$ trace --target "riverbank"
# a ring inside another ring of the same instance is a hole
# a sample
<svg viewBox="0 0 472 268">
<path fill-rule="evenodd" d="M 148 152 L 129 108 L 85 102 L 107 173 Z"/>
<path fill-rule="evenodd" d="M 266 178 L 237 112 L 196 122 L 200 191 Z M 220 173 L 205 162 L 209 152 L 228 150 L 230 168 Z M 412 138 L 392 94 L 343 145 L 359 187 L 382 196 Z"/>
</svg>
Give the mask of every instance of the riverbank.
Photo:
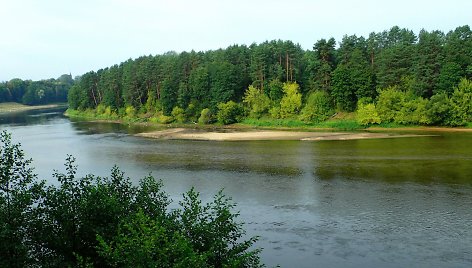
<svg viewBox="0 0 472 268">
<path fill-rule="evenodd" d="M 13 102 L 9 102 L 7 103 L 0 103 L 0 114 L 5 114 L 10 113 L 21 112 L 30 110 L 34 110 L 47 109 L 61 107 L 67 107 L 67 103 L 59 103 L 53 104 L 41 105 L 31 106 Z"/>
<path fill-rule="evenodd" d="M 301 121 L 279 120 L 246 120 L 240 123 L 230 125 L 208 124 L 178 123 L 171 123 L 165 124 L 152 121 L 144 117 L 121 118 L 117 116 L 96 115 L 91 112 L 68 111 L 65 116 L 91 122 L 101 122 L 118 123 L 139 126 L 149 127 L 153 130 L 135 134 L 137 136 L 156 139 L 187 140 L 226 141 L 267 140 L 302 140 L 307 141 L 330 140 L 379 139 L 384 138 L 400 138 L 437 135 L 433 132 L 472 132 L 472 128 L 463 127 L 459 128 L 441 127 L 405 126 L 389 124 L 385 125 L 367 127 L 363 127 L 357 124 L 355 120 L 346 116 L 329 120 L 318 124 L 305 124 Z"/>
<path fill-rule="evenodd" d="M 377 133 L 365 132 L 321 132 L 299 131 L 267 130 L 248 129 L 244 130 L 232 129 L 221 129 L 214 131 L 207 131 L 195 129 L 183 128 L 170 128 L 172 129 L 160 130 L 136 134 L 135 136 L 158 139 L 185 140 L 223 141 L 243 141 L 266 140 L 293 140 L 310 141 L 333 140 L 348 140 L 371 139 L 394 138 L 418 137 L 423 136 L 433 136 L 431 135 L 405 134 Z"/>
</svg>

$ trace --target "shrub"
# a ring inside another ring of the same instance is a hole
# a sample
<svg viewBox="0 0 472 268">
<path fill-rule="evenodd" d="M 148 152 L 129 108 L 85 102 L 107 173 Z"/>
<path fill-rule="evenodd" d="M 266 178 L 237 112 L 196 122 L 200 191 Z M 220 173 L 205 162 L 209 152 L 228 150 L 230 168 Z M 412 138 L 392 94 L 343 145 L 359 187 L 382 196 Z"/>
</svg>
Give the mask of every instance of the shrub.
<svg viewBox="0 0 472 268">
<path fill-rule="evenodd" d="M 185 117 L 186 117 L 188 121 L 195 123 L 197 122 L 198 118 L 197 119 L 198 112 L 197 107 L 194 103 L 190 103 L 186 109 L 185 110 Z"/>
<path fill-rule="evenodd" d="M 248 106 L 249 112 L 250 117 L 255 118 L 259 118 L 268 112 L 268 111 L 270 107 L 270 100 L 268 96 L 266 95 L 260 90 L 252 86 L 249 86 L 244 95 L 243 102 L 244 103 Z"/>
<path fill-rule="evenodd" d="M 304 108 L 302 109 L 300 117 L 301 120 L 307 122 L 320 122 L 324 121 L 330 117 L 334 112 L 332 108 L 329 96 L 325 91 L 315 91 L 309 95 L 307 102 Z"/>
<path fill-rule="evenodd" d="M 390 87 L 383 90 L 379 93 L 376 109 L 382 122 L 392 122 L 400 111 L 404 104 L 405 100 L 405 93 L 401 92 L 402 91 L 397 90 L 397 87 Z"/>
<path fill-rule="evenodd" d="M 275 119 L 279 119 L 281 118 L 280 113 L 280 105 L 275 105 L 277 106 L 272 107 L 269 111 L 270 116 Z"/>
<path fill-rule="evenodd" d="M 302 105 L 302 96 L 299 92 L 299 85 L 296 83 L 284 83 L 283 87 L 284 93 L 284 95 L 280 103 L 280 117 L 283 118 L 288 118 L 293 116 L 297 114 L 299 111 Z"/>
<path fill-rule="evenodd" d="M 177 106 L 175 107 L 174 107 L 171 113 L 172 116 L 177 123 L 184 123 L 186 121 L 185 117 L 185 113 L 184 109 L 181 108 Z"/>
<path fill-rule="evenodd" d="M 358 103 L 358 107 L 356 115 L 356 121 L 360 124 L 366 126 L 366 125 L 375 124 L 380 124 L 381 120 L 378 114 L 376 109 L 375 104 L 371 103 L 364 104 L 360 103 Z"/>
<path fill-rule="evenodd" d="M 106 106 L 103 104 L 99 104 L 96 108 L 96 113 L 97 115 L 101 115 L 105 113 Z"/>
<path fill-rule="evenodd" d="M 212 115 L 210 109 L 208 108 L 206 108 L 202 110 L 199 118 L 198 119 L 198 123 L 201 124 L 208 124 L 210 123 L 212 119 Z"/>
<path fill-rule="evenodd" d="M 244 112 L 244 111 L 241 105 L 233 101 L 229 101 L 225 103 L 219 103 L 218 106 L 217 119 L 219 123 L 224 124 L 231 124 L 239 122 L 243 118 Z"/>
<path fill-rule="evenodd" d="M 133 106 L 129 105 L 125 107 L 125 116 L 129 118 L 133 118 L 136 114 L 136 110 Z"/>
<path fill-rule="evenodd" d="M 436 125 L 446 125 L 450 114 L 450 102 L 448 97 L 445 92 L 444 93 L 436 94 L 432 96 L 428 103 L 426 107 L 429 124 Z"/>
<path fill-rule="evenodd" d="M 103 114 L 108 117 L 112 116 L 113 112 L 111 107 L 109 106 L 108 105 L 105 109 L 104 113 Z"/>
<path fill-rule="evenodd" d="M 455 88 L 453 93 L 450 99 L 451 115 L 447 122 L 448 125 L 455 126 L 461 126 L 465 125 L 472 120 L 472 81 L 466 79 L 462 79 L 458 86 Z"/>
<path fill-rule="evenodd" d="M 395 115 L 394 122 L 401 124 L 428 124 L 430 120 L 427 114 L 427 110 L 426 108 L 428 101 L 420 97 L 413 99 L 404 102 L 403 107 Z"/>
<path fill-rule="evenodd" d="M 173 122 L 174 118 L 172 116 L 168 116 L 164 115 L 162 111 L 158 113 L 157 114 L 157 115 L 150 118 L 149 119 L 150 122 L 164 124 L 168 124 Z"/>
</svg>

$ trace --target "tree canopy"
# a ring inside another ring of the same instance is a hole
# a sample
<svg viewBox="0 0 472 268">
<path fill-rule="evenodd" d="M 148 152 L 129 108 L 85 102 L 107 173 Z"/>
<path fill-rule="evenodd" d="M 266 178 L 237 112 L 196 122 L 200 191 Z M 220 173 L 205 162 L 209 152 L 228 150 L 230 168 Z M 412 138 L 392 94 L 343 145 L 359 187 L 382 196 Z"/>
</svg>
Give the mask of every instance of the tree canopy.
<svg viewBox="0 0 472 268">
<path fill-rule="evenodd" d="M 332 109 L 338 112 L 350 112 L 358 110 L 358 100 L 370 97 L 372 104 L 377 102 L 381 92 L 389 88 L 405 93 L 412 99 L 421 97 L 422 101 L 410 102 L 411 106 L 430 100 L 435 94 L 444 94 L 450 99 L 461 79 L 472 79 L 472 31 L 466 24 L 448 32 L 422 30 L 417 35 L 410 30 L 396 26 L 382 32 L 373 32 L 367 37 L 346 34 L 338 43 L 334 38 L 317 40 L 309 51 L 290 41 L 275 40 L 249 45 L 235 45 L 222 49 L 199 52 L 192 51 L 179 53 L 171 52 L 159 55 L 150 55 L 128 60 L 117 65 L 84 74 L 69 91 L 69 104 L 71 109 L 78 110 L 96 109 L 101 103 L 118 117 L 126 115 L 125 108 L 131 106 L 144 118 L 156 118 L 156 121 L 167 122 L 172 121 L 172 113 L 177 106 L 184 111 L 184 118 L 180 112 L 178 121 L 196 122 L 200 116 L 203 109 L 210 109 L 205 114 L 215 117 L 223 103 L 233 102 L 237 103 L 244 102 L 244 115 L 255 118 L 270 117 L 296 118 L 307 104 L 311 93 L 317 91 L 326 91 Z M 288 97 L 284 84 L 296 85 L 302 101 L 297 107 L 288 109 Z M 442 120 L 422 120 L 431 124 L 449 124 Z M 19 87 L 20 81 L 11 81 L 9 88 Z M 209 118 L 208 122 L 215 122 L 217 118 Z M 374 105 L 380 110 L 382 105 Z M 380 113 L 380 118 L 387 118 Z"/>
<path fill-rule="evenodd" d="M 15 102 L 30 105 L 46 104 L 56 102 L 66 102 L 69 89 L 74 83 L 71 75 L 65 74 L 56 79 L 41 80 L 39 81 L 23 80 L 16 78 L 9 81 L 0 83 L 0 102 Z"/>
</svg>

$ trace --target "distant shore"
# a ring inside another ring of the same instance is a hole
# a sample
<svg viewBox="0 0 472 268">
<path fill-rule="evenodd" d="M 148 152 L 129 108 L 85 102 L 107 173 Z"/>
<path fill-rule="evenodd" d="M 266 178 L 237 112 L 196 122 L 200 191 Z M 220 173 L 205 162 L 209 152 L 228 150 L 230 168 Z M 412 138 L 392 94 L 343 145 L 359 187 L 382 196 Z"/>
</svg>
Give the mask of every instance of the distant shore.
<svg viewBox="0 0 472 268">
<path fill-rule="evenodd" d="M 360 132 L 325 132 L 295 131 L 269 130 L 256 130 L 252 129 L 243 131 L 235 129 L 223 129 L 216 131 L 207 131 L 185 128 L 170 128 L 172 129 L 160 130 L 136 134 L 135 136 L 158 139 L 183 140 L 225 141 L 244 141 L 267 140 L 293 140 L 310 141 L 333 140 L 349 140 L 370 139 L 393 138 L 422 137 L 420 136 L 435 136 L 433 135 L 403 134 L 380 133 Z"/>
<path fill-rule="evenodd" d="M 62 106 L 66 107 L 67 104 L 61 103 L 57 104 L 37 105 L 33 106 L 25 105 L 18 103 L 10 102 L 6 102 L 8 103 L 0 103 L 0 114 L 5 114 L 10 113 L 21 112 L 31 110 L 47 109 L 60 107 Z"/>
<path fill-rule="evenodd" d="M 65 112 L 66 116 L 90 122 L 101 122 L 116 123 L 143 126 L 158 129 L 137 134 L 136 136 L 156 139 L 187 140 L 226 141 L 269 140 L 301 140 L 308 141 L 331 140 L 348 140 L 371 139 L 394 138 L 401 138 L 425 136 L 435 136 L 442 132 L 472 132 L 472 128 L 462 127 L 451 128 L 451 127 L 404 126 L 397 127 L 373 126 L 366 128 L 357 128 L 347 129 L 341 128 L 343 124 L 333 124 L 334 127 L 302 126 L 277 126 L 273 125 L 261 126 L 251 124 L 243 123 L 222 126 L 213 124 L 205 125 L 185 123 L 175 123 L 165 124 L 146 121 L 136 121 L 132 119 L 114 118 L 102 118 L 96 115 L 71 113 Z M 338 121 L 342 123 L 342 119 Z"/>
</svg>

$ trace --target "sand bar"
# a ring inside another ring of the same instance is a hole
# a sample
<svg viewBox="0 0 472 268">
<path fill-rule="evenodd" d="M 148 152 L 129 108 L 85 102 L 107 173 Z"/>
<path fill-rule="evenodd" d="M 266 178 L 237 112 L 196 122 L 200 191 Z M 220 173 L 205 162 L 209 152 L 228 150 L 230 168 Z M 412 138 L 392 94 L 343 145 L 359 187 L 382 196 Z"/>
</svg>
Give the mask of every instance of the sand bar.
<svg viewBox="0 0 472 268">
<path fill-rule="evenodd" d="M 170 128 L 172 129 L 161 130 L 136 134 L 136 136 L 159 139 L 184 140 L 226 141 L 241 141 L 264 140 L 295 140 L 310 141 L 333 140 L 348 140 L 369 139 L 392 138 L 420 137 L 421 136 L 434 136 L 432 135 L 400 134 L 382 133 L 358 132 L 315 132 L 268 130 L 245 130 L 245 131 L 230 129 L 225 129 L 214 131 L 210 131 L 181 128 Z"/>
<path fill-rule="evenodd" d="M 54 104 L 40 105 L 32 106 L 9 102 L 10 103 L 0 103 L 0 114 L 5 114 L 10 113 L 21 112 L 31 110 L 48 109 L 52 108 L 63 107 L 61 106 L 67 107 L 67 104 Z"/>
</svg>

